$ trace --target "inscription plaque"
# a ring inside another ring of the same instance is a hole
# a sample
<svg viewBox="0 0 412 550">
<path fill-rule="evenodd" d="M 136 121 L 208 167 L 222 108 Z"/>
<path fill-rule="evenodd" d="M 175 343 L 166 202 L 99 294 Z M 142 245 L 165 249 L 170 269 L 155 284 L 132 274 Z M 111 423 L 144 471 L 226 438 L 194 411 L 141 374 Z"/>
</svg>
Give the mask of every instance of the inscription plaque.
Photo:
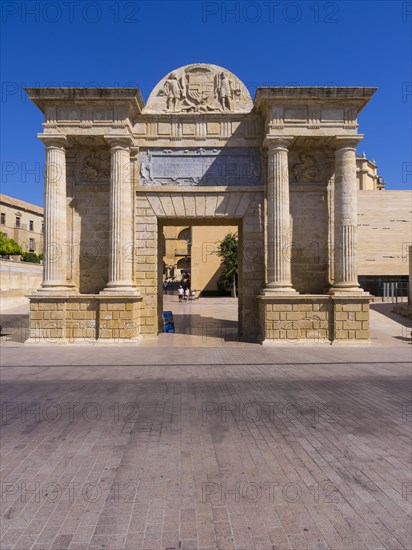
<svg viewBox="0 0 412 550">
<path fill-rule="evenodd" d="M 198 148 L 196 149 L 146 149 L 140 155 L 141 168 L 140 172 L 142 185 L 147 186 L 253 186 L 261 185 L 261 165 L 259 148 L 230 148 L 210 149 Z"/>
</svg>

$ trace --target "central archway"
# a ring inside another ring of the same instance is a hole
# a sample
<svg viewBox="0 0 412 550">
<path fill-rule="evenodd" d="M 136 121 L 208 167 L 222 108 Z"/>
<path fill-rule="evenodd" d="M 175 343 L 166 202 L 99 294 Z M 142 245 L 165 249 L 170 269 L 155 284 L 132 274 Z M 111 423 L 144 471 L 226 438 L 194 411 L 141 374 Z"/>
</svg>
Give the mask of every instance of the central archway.
<svg viewBox="0 0 412 550">
<path fill-rule="evenodd" d="M 162 249 L 163 227 L 168 225 L 217 226 L 237 226 L 239 238 L 239 336 L 249 340 L 257 339 L 259 330 L 258 321 L 258 302 L 256 297 L 264 283 L 263 222 L 263 191 L 222 191 L 210 190 L 206 192 L 194 191 L 163 191 L 162 192 L 148 191 L 139 191 L 137 197 L 139 213 L 144 213 L 144 217 L 140 214 L 139 227 L 144 224 L 146 228 L 155 229 L 152 233 L 153 239 L 141 238 L 141 232 L 136 232 L 136 253 L 137 283 L 144 292 L 144 310 L 146 317 L 142 330 L 146 327 L 147 334 L 154 336 L 158 333 L 161 322 L 163 287 L 162 286 L 163 260 Z M 144 271 L 139 270 L 139 266 L 149 265 L 153 267 Z M 156 264 L 150 264 L 154 255 L 157 259 Z"/>
</svg>

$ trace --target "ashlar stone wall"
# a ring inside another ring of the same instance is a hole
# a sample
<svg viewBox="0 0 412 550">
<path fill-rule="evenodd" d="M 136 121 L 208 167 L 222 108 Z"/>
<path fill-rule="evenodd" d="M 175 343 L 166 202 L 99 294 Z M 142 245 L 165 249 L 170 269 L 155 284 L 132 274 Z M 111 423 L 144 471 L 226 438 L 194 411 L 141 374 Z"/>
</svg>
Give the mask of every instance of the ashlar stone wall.
<svg viewBox="0 0 412 550">
<path fill-rule="evenodd" d="M 334 343 L 350 341 L 366 342 L 369 338 L 369 300 L 365 297 L 350 297 L 318 295 L 295 297 L 281 297 L 273 298 L 259 297 L 260 319 L 261 325 L 260 329 L 263 336 L 263 344 L 269 344 L 277 342 L 292 343 L 300 343 L 311 342 L 315 343 L 328 342 Z"/>
</svg>

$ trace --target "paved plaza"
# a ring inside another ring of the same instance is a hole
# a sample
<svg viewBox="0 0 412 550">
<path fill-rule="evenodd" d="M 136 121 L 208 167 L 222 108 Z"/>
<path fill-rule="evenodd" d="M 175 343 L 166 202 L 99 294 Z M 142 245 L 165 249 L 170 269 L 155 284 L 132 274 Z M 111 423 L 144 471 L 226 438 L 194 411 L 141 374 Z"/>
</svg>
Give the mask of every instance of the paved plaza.
<svg viewBox="0 0 412 550">
<path fill-rule="evenodd" d="M 412 547 L 410 512 L 412 499 L 410 426 L 412 417 L 410 362 L 411 357 L 410 322 L 391 313 L 392 304 L 371 304 L 371 342 L 363 345 L 302 344 L 296 341 L 267 347 L 237 340 L 237 300 L 209 299 L 181 305 L 174 296 L 165 297 L 164 307 L 174 311 L 177 334 L 165 334 L 141 344 L 32 346 L 22 344 L 27 334 L 27 308 L 17 308 L 2 315 L 3 331 L 10 334 L 2 342 L 2 424 L 1 485 L 2 493 L 1 550 L 120 549 L 174 550 L 408 549 Z"/>
</svg>

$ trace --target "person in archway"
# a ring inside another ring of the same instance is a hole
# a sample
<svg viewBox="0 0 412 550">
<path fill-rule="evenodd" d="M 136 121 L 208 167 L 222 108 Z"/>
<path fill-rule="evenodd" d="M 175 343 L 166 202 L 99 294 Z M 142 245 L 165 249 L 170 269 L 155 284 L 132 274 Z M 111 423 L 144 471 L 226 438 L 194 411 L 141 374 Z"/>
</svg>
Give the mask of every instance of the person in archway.
<svg viewBox="0 0 412 550">
<path fill-rule="evenodd" d="M 185 301 L 189 301 L 190 297 L 190 289 L 189 285 L 187 285 L 184 292 L 185 292 Z"/>
</svg>

